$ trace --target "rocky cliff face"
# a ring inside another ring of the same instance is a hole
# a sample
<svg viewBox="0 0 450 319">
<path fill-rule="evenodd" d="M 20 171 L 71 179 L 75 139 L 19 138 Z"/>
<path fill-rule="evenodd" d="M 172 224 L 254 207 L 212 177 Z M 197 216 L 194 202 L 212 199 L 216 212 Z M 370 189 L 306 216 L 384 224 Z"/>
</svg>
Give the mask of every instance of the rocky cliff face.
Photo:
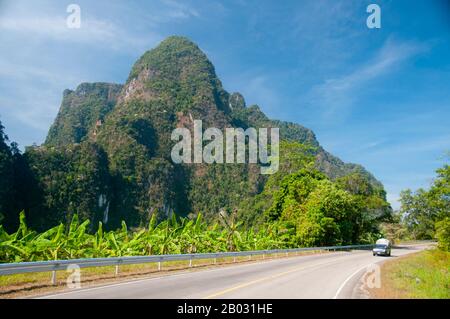
<svg viewBox="0 0 450 319">
<path fill-rule="evenodd" d="M 118 95 L 122 88 L 122 85 L 105 83 L 82 83 L 77 87 L 75 91 L 69 90 L 65 90 L 63 94 L 63 98 L 60 109 L 54 123 L 50 129 L 45 144 L 55 146 L 64 146 L 73 143 L 78 143 L 88 138 L 88 132 L 94 133 L 96 129 L 102 122 L 107 114 L 113 109 L 116 104 Z"/>
</svg>

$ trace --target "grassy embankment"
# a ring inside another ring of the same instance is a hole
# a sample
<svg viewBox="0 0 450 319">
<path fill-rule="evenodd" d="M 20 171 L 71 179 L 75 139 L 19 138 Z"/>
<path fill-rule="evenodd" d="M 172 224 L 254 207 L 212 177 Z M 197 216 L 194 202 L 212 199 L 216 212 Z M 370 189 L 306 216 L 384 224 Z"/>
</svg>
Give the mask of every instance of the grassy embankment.
<svg viewBox="0 0 450 319">
<path fill-rule="evenodd" d="M 378 289 L 374 289 L 368 290 L 373 298 L 413 298 L 450 299 L 450 252 L 446 252 L 436 249 L 431 249 L 385 262 L 381 267 L 381 279 L 382 287 Z"/>
</svg>

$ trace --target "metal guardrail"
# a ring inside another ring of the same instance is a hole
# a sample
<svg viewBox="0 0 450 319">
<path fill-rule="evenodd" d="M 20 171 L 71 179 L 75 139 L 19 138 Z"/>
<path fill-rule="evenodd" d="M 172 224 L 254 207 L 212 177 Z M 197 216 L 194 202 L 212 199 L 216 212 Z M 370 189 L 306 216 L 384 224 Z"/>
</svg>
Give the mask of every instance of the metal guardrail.
<svg viewBox="0 0 450 319">
<path fill-rule="evenodd" d="M 10 263 L 0 264 L 0 275 L 20 274 L 24 273 L 43 272 L 52 272 L 52 283 L 56 283 L 55 279 L 56 277 L 55 272 L 59 270 L 67 270 L 69 265 L 76 265 L 81 268 L 109 266 L 116 266 L 116 275 L 120 265 L 125 265 L 151 263 L 158 263 L 158 268 L 160 271 L 162 262 L 173 261 L 189 261 L 189 266 L 192 266 L 192 260 L 210 259 L 225 258 L 233 257 L 235 262 L 237 257 L 243 257 L 248 256 L 250 260 L 252 256 L 261 255 L 263 256 L 273 254 L 286 254 L 307 251 L 322 251 L 358 249 L 369 249 L 374 247 L 374 245 L 349 245 L 347 246 L 337 246 L 315 247 L 288 249 L 263 250 L 251 251 L 229 252 L 205 253 L 161 255 L 112 257 L 104 258 L 92 258 L 48 261 Z"/>
</svg>

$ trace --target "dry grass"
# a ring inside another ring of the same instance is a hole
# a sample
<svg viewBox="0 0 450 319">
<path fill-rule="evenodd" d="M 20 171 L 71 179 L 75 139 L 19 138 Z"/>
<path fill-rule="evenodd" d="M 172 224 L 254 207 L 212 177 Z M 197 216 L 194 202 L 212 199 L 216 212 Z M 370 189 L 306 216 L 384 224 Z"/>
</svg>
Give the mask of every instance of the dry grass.
<svg viewBox="0 0 450 319">
<path fill-rule="evenodd" d="M 384 299 L 389 298 L 398 299 L 413 298 L 436 299 L 450 299 L 450 253 L 441 251 L 436 249 L 432 249 L 401 257 L 397 259 L 385 262 L 381 267 L 381 288 L 369 289 L 369 293 L 372 298 Z"/>
</svg>

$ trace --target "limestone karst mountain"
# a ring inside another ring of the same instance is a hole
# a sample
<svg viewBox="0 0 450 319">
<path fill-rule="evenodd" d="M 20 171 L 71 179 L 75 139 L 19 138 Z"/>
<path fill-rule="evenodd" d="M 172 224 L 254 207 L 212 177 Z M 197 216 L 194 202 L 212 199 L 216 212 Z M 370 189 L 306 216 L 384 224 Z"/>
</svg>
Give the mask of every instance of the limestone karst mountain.
<svg viewBox="0 0 450 319">
<path fill-rule="evenodd" d="M 222 129 L 228 127 L 279 127 L 282 140 L 310 145 L 318 168 L 333 179 L 357 172 L 363 176 L 375 187 L 382 190 L 383 186 L 372 175 L 359 165 L 345 163 L 322 148 L 312 131 L 298 124 L 269 119 L 257 105 L 247 106 L 244 97 L 239 93 L 229 93 L 223 87 L 212 64 L 198 46 L 185 37 L 172 36 L 166 39 L 155 48 L 147 52 L 135 63 L 125 84 L 91 83 L 80 84 L 74 91 L 68 90 L 64 92 L 60 110 L 43 146 L 27 148 L 25 168 L 33 188 L 27 196 L 25 207 L 31 223 L 37 228 L 44 228 L 61 221 L 68 221 L 75 212 L 95 222 L 103 221 L 112 228 L 117 227 L 123 219 L 132 227 L 144 226 L 154 213 L 162 219 L 174 212 L 181 215 L 201 212 L 210 220 L 214 220 L 221 209 L 240 210 L 243 203 L 261 193 L 269 177 L 260 174 L 258 164 L 238 164 L 234 165 L 208 164 L 175 165 L 171 160 L 170 151 L 173 144 L 170 138 L 172 130 L 178 127 L 192 128 L 193 119 L 203 120 L 204 127 L 216 127 Z"/>
</svg>

